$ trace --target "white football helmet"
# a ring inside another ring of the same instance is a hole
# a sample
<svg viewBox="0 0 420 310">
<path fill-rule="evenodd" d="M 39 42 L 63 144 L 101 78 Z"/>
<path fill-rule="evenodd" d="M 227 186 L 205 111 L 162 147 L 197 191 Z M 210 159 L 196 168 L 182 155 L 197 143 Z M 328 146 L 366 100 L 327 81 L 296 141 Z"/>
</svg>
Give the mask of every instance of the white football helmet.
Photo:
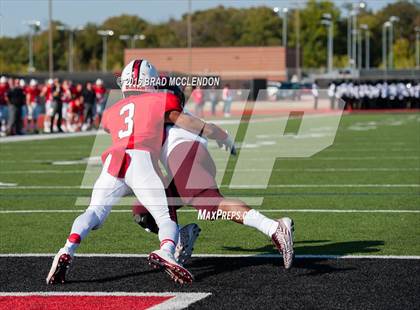
<svg viewBox="0 0 420 310">
<path fill-rule="evenodd" d="M 7 83 L 7 78 L 5 76 L 1 76 L 0 79 L 0 83 L 2 84 Z"/>
<path fill-rule="evenodd" d="M 33 79 L 31 79 L 29 85 L 32 86 L 37 86 L 38 84 L 37 80 Z"/>
<path fill-rule="evenodd" d="M 144 59 L 135 59 L 128 64 L 123 70 L 121 75 L 121 79 L 119 84 L 123 93 L 132 91 L 136 91 L 149 92 L 155 90 L 156 86 L 151 83 L 151 78 L 159 78 L 158 72 L 154 66 L 151 63 Z"/>
</svg>

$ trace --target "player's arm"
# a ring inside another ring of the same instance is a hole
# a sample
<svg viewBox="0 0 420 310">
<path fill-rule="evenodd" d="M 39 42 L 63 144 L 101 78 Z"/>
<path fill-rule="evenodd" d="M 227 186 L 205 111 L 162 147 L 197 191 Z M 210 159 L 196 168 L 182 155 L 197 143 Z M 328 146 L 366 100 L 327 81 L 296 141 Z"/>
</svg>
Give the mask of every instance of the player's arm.
<svg viewBox="0 0 420 310">
<path fill-rule="evenodd" d="M 198 118 L 193 116 L 176 110 L 173 110 L 166 113 L 165 117 L 165 121 L 175 124 L 179 127 L 194 133 L 199 134 L 209 139 L 214 139 L 218 144 L 220 148 L 224 146 L 226 150 L 230 150 L 232 154 L 236 154 L 236 150 L 233 139 L 229 135 L 227 132 L 218 126 L 212 123 L 208 123 Z"/>
</svg>

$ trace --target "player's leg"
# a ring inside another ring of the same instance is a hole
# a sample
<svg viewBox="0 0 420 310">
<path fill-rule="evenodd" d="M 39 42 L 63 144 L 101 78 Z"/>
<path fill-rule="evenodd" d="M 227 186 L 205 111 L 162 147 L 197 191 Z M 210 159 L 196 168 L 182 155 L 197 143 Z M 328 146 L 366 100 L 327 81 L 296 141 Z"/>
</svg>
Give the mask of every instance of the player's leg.
<svg viewBox="0 0 420 310">
<path fill-rule="evenodd" d="M 125 179 L 126 183 L 130 186 L 137 198 L 153 216 L 159 229 L 159 239 L 161 242 L 161 247 L 170 252 L 174 253 L 176 242 L 178 239 L 178 228 L 177 224 L 170 216 L 165 190 L 163 183 L 157 172 L 152 160 L 149 152 L 137 150 L 128 150 L 127 152 L 131 158 L 129 166 L 126 173 Z"/>
<path fill-rule="evenodd" d="M 104 222 L 108 216 L 113 206 L 118 202 L 120 198 L 128 194 L 130 190 L 123 180 L 112 176 L 107 172 L 112 156 L 108 156 L 101 174 L 97 180 L 94 186 L 89 206 L 86 211 L 76 218 L 72 226 L 71 231 L 64 245 L 57 254 L 54 259 L 49 273 L 46 280 L 48 284 L 61 283 L 65 283 L 65 276 L 74 254 L 81 242 L 88 234 L 91 230 L 99 228 Z"/>
<path fill-rule="evenodd" d="M 168 166 L 170 171 L 173 176 L 173 181 L 182 200 L 196 208 L 201 214 L 205 213 L 210 214 L 210 219 L 216 219 L 225 217 L 236 222 L 256 229 L 268 236 L 283 254 L 284 262 L 286 268 L 290 268 L 293 257 L 293 223 L 291 219 L 285 218 L 275 220 L 267 217 L 256 210 L 250 209 L 244 202 L 234 199 L 225 199 L 218 190 L 215 178 L 216 172 L 216 167 L 212 158 L 207 149 L 201 143 L 185 142 L 177 145 L 170 154 L 168 160 Z"/>
<path fill-rule="evenodd" d="M 194 245 L 201 231 L 200 227 L 196 223 L 192 223 L 182 226 L 179 225 L 179 236 L 174 255 L 175 258 L 180 264 L 185 265 L 190 258 L 194 249 Z M 141 203 L 137 200 L 132 209 L 133 215 L 135 222 L 145 229 L 147 232 L 158 233 L 158 228 L 153 217 Z M 169 210 L 171 216 L 177 223 L 177 217 L 176 210 L 183 206 L 182 199 L 180 199 L 173 182 L 172 182 L 166 187 L 165 192 L 167 197 Z"/>
<path fill-rule="evenodd" d="M 149 152 L 138 150 L 126 150 L 131 159 L 125 177 L 125 181 L 133 191 L 137 198 L 153 216 L 159 229 L 158 235 L 160 242 L 160 250 L 154 251 L 149 255 L 149 262 L 153 267 L 164 268 L 174 281 L 182 283 L 188 283 L 192 282 L 192 276 L 189 271 L 176 262 L 174 255 L 176 244 L 178 240 L 179 230 L 178 226 L 175 220 L 170 217 L 168 205 L 163 183 L 157 172 L 157 169 L 152 160 Z"/>
</svg>

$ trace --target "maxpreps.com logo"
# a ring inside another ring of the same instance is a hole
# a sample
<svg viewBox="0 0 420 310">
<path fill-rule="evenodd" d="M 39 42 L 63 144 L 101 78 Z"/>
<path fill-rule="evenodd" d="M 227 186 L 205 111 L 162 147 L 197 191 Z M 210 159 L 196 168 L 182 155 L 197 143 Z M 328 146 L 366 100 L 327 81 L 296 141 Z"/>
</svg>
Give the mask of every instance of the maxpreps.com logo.
<svg viewBox="0 0 420 310">
<path fill-rule="evenodd" d="M 244 217 L 245 217 L 247 212 L 235 211 L 224 211 L 219 209 L 216 211 L 209 211 L 201 209 L 198 212 L 197 219 L 200 220 L 235 220 L 240 220 Z"/>
</svg>

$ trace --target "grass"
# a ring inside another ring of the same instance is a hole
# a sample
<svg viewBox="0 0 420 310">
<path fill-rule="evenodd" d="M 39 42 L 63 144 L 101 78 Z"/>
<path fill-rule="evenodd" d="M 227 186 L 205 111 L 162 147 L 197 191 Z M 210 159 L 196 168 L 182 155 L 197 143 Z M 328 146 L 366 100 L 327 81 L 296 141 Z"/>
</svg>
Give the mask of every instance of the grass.
<svg viewBox="0 0 420 310">
<path fill-rule="evenodd" d="M 371 210 L 420 210 L 420 116 L 413 114 L 362 114 L 343 116 L 333 145 L 309 158 L 281 158 L 276 161 L 267 189 L 233 189 L 223 186 L 223 193 L 230 196 L 264 197 L 263 204 L 254 208 L 264 210 L 298 209 Z M 77 188 L 83 181 L 86 164 L 52 165 L 53 161 L 78 160 L 91 156 L 95 141 L 94 137 L 73 138 L 0 144 L 0 183 L 16 183 L 20 186 L 72 186 L 76 188 L 62 189 L 42 188 L 38 189 L 6 188 L 0 189 L 0 210 L 20 210 L 51 209 L 79 210 L 86 208 L 75 204 L 77 197 L 90 195 L 90 190 Z M 266 214 L 271 217 L 292 216 L 296 224 L 296 250 L 298 254 L 364 254 L 387 255 L 420 255 L 420 213 L 308 213 L 273 211 Z M 38 213 L 8 214 L 0 213 L 0 253 L 52 253 L 62 246 L 77 213 Z M 79 250 L 83 253 L 147 253 L 158 246 L 157 238 L 139 229 L 128 213 L 112 213 L 103 228 L 91 233 Z M 270 241 L 264 236 L 249 228 L 225 221 L 213 222 L 198 221 L 203 230 L 195 248 L 196 253 L 269 253 L 273 251 Z M 251 169 L 260 167 L 269 153 L 266 148 L 248 149 L 250 171 L 243 174 L 246 182 L 256 175 Z M 227 161 L 226 154 L 211 147 L 212 153 L 220 169 Z M 229 184 L 236 163 L 234 159 L 227 163 L 229 168 L 222 177 L 224 185 Z M 179 213 L 180 223 L 197 222 L 196 213 Z M 294 132 L 300 120 L 290 120 L 287 126 L 288 132 Z M 369 187 L 362 184 L 394 184 L 402 187 Z M 278 185 L 314 185 L 325 187 L 274 187 Z M 352 184 L 360 187 L 333 187 L 338 184 L 347 185 Z M 240 127 L 238 139 L 243 139 L 244 128 Z M 129 209 L 129 206 L 116 206 L 115 209 Z M 229 129 L 235 131 L 234 125 L 225 125 Z"/>
</svg>

